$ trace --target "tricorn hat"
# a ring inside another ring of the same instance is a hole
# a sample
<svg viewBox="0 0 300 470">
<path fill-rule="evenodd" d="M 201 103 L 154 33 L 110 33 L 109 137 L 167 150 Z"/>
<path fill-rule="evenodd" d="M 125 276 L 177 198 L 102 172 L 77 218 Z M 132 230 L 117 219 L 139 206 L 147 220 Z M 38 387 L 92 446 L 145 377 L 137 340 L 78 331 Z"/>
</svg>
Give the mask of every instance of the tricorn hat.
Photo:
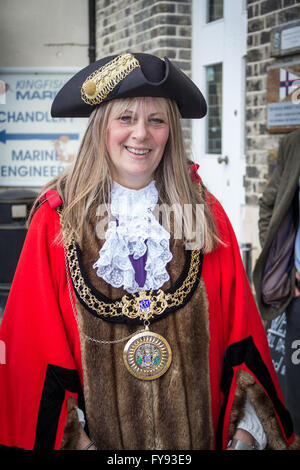
<svg viewBox="0 0 300 470">
<path fill-rule="evenodd" d="M 176 100 L 182 118 L 201 118 L 206 115 L 207 108 L 205 99 L 196 85 L 174 64 L 166 57 L 162 60 L 154 55 L 141 53 L 124 53 L 119 55 L 106 57 L 87 66 L 74 75 L 57 94 L 52 104 L 51 113 L 52 117 L 89 117 L 93 110 L 102 103 L 118 98 L 137 97 L 162 97 Z"/>
</svg>

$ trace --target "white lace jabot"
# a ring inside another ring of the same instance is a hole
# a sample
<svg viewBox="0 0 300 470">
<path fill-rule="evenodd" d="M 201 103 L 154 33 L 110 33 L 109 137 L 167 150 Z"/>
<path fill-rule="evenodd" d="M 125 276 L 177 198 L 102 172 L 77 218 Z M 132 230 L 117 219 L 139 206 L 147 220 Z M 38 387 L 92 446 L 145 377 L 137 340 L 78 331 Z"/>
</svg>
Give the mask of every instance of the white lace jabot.
<svg viewBox="0 0 300 470">
<path fill-rule="evenodd" d="M 170 278 L 165 266 L 173 258 L 169 246 L 170 235 L 156 219 L 152 213 L 158 201 L 158 192 L 153 180 L 148 186 L 139 190 L 128 189 L 114 182 L 111 193 L 111 213 L 116 219 L 109 223 L 105 236 L 105 241 L 99 252 L 99 259 L 92 265 L 97 271 L 97 275 L 114 287 L 123 287 L 128 293 L 134 293 L 140 290 L 158 289 Z M 147 259 L 145 267 L 146 279 L 144 286 L 140 287 L 135 278 L 135 271 L 129 257 L 131 254 L 135 260 L 145 255 L 147 250 Z"/>
</svg>

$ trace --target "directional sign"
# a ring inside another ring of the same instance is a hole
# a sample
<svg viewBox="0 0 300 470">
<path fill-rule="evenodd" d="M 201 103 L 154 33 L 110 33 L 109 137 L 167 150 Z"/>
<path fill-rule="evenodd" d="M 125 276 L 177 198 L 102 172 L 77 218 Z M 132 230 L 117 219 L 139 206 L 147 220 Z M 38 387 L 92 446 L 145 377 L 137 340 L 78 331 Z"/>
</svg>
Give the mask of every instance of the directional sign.
<svg viewBox="0 0 300 470">
<path fill-rule="evenodd" d="M 75 158 L 82 138 L 86 129 L 88 120 L 83 118 L 52 118 L 50 114 L 51 105 L 56 94 L 73 73 L 60 73 L 59 71 L 35 73 L 28 71 L 15 73 L 1 69 L 0 74 L 1 92 L 0 109 L 0 186 L 20 186 L 41 187 L 54 177 L 59 176 Z"/>
</svg>

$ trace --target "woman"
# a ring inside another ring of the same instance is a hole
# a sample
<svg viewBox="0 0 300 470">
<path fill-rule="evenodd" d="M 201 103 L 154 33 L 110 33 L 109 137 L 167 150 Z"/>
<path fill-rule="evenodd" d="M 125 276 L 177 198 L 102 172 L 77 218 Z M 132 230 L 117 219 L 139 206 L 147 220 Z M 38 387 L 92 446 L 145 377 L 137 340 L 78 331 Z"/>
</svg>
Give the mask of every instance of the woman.
<svg viewBox="0 0 300 470">
<path fill-rule="evenodd" d="M 196 86 L 166 58 L 165 62 L 148 54 L 122 54 L 97 61 L 76 74 L 57 95 L 52 107 L 52 116 L 87 116 L 92 115 L 74 166 L 48 185 L 36 205 L 1 327 L 1 339 L 7 346 L 7 364 L 1 366 L 1 444 L 29 449 L 244 449 L 286 449 L 293 438 L 292 423 L 283 402 L 268 350 L 266 338 L 242 264 L 234 234 L 223 208 L 204 187 L 194 165 L 188 166 L 179 118 L 202 118 L 206 112 L 205 100 Z"/>
</svg>

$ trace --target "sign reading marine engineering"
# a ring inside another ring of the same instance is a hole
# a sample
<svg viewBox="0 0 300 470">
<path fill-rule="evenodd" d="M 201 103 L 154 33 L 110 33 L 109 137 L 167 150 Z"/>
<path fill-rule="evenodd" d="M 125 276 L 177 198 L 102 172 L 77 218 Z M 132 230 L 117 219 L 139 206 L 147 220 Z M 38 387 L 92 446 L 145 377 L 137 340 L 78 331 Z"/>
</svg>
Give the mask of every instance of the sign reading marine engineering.
<svg viewBox="0 0 300 470">
<path fill-rule="evenodd" d="M 50 113 L 52 101 L 60 89 L 74 73 L 46 72 L 12 72 L 0 70 L 0 186 L 23 186 L 40 187 L 64 171 L 76 157 L 79 146 L 87 125 L 88 119 L 68 118 L 52 118 Z"/>
</svg>

